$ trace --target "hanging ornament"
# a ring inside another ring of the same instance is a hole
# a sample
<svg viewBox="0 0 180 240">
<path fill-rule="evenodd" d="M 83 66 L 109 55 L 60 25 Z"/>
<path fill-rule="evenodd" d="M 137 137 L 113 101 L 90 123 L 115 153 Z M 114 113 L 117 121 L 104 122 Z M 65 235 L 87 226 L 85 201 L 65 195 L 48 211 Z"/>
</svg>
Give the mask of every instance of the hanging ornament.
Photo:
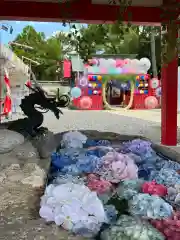
<svg viewBox="0 0 180 240">
<path fill-rule="evenodd" d="M 3 111 L 2 115 L 8 116 L 12 111 L 12 106 L 11 93 L 10 82 L 7 71 L 5 68 L 4 82 L 6 87 L 6 94 L 5 98 L 3 102 Z"/>
<path fill-rule="evenodd" d="M 159 87 L 159 80 L 156 78 L 152 78 L 150 82 L 150 87 L 153 89 L 157 89 L 155 88 Z"/>
<path fill-rule="evenodd" d="M 5 98 L 4 102 L 3 115 L 7 115 L 11 113 L 12 102 L 10 96 L 7 95 Z"/>
</svg>

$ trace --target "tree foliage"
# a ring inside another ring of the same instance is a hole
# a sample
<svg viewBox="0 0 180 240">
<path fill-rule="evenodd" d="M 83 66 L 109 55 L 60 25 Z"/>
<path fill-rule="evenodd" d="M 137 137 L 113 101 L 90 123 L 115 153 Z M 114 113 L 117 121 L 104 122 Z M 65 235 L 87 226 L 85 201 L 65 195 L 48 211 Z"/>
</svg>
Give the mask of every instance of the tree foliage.
<svg viewBox="0 0 180 240">
<path fill-rule="evenodd" d="M 177 18 L 179 21 L 179 12 L 180 2 L 174 0 L 170 0 L 167 4 L 165 3 L 162 8 L 162 12 L 161 17 L 162 21 L 161 23 L 163 31 L 167 31 L 168 26 L 171 26 L 171 30 L 163 35 L 159 34 L 159 39 L 157 41 L 159 46 L 159 44 L 162 39 L 163 46 L 160 59 L 162 60 L 162 64 L 166 64 L 176 57 L 179 52 L 179 48 L 178 46 L 180 41 L 176 39 L 177 35 L 177 31 L 179 30 L 179 24 L 177 24 Z M 92 40 L 93 46 L 87 49 L 87 47 L 91 41 L 88 37 L 99 40 L 99 38 L 93 36 L 98 32 L 100 32 L 103 40 L 113 36 L 114 38 L 114 34 L 107 36 L 107 33 L 112 32 L 111 29 L 115 29 L 116 33 L 118 32 L 118 36 L 121 38 L 122 35 L 117 30 L 123 31 L 123 27 L 124 17 L 128 15 L 128 24 L 130 27 L 132 20 L 132 14 L 128 9 L 132 4 L 132 0 L 108 0 L 108 5 L 115 5 L 119 6 L 119 14 L 117 17 L 117 23 L 107 29 L 109 30 L 105 32 L 106 28 L 104 24 L 99 27 L 89 27 L 88 32 L 84 36 L 77 36 L 80 40 L 80 46 L 83 45 L 83 51 L 78 45 L 78 50 L 82 56 L 82 52 L 85 50 L 84 60 L 86 61 L 89 55 L 93 52 L 95 47 Z M 131 45 L 135 43 L 135 41 L 130 42 L 126 46 L 128 48 L 122 48 L 125 50 L 131 49 Z M 114 46 L 109 43 L 108 45 L 105 45 L 109 48 Z M 128 36 L 125 40 L 129 40 L 129 34 L 125 36 Z M 117 51 L 117 49 L 113 47 L 112 51 Z M 94 28 L 95 32 L 91 31 Z M 140 38 L 140 34 L 138 34 L 139 39 Z M 116 37 L 117 41 L 118 39 L 117 35 Z M 70 6 L 70 3 L 67 4 Z M 98 44 L 98 41 L 95 43 Z M 92 32 L 92 34 L 88 33 Z M 161 32 L 158 30 L 159 33 Z M 135 33 L 134 36 L 135 38 Z"/>
<path fill-rule="evenodd" d="M 46 38 L 44 32 L 38 32 L 31 26 L 26 26 L 23 30 L 14 40 L 14 42 L 32 47 L 32 49 L 16 46 L 18 45 L 11 45 L 12 50 L 21 58 L 25 57 L 24 60 L 28 65 L 30 62 L 26 58 L 32 59 L 40 64 L 38 65 L 32 63 L 32 69 L 38 80 L 47 80 L 52 81 L 62 77 L 62 60 L 74 49 L 85 61 L 94 55 L 100 52 L 105 54 L 114 55 L 112 54 L 123 55 L 135 54 L 139 58 L 146 57 L 151 59 L 150 36 L 152 29 L 155 33 L 156 45 L 156 58 L 159 70 L 161 63 L 161 42 L 160 27 L 142 27 L 131 25 L 127 25 L 118 22 L 114 24 L 103 24 L 99 25 L 95 24 L 91 24 L 87 26 L 83 26 L 77 30 L 75 25 L 71 25 L 71 33 L 68 35 L 62 32 L 48 38 Z"/>
<path fill-rule="evenodd" d="M 18 34 L 14 41 L 16 43 L 32 47 L 32 49 L 27 48 L 12 44 L 11 48 L 21 59 L 22 57 L 25 63 L 30 64 L 30 61 L 25 58 L 28 58 L 39 63 L 38 65 L 31 63 L 32 69 L 36 75 L 38 80 L 47 80 L 51 81 L 56 80 L 61 77 L 62 69 L 62 61 L 64 57 L 68 51 L 72 50 L 69 44 L 69 40 L 65 34 L 61 33 L 46 39 L 44 32 L 38 32 L 31 26 L 27 26 L 23 29 L 22 33 Z"/>
<path fill-rule="evenodd" d="M 158 69 L 160 69 L 161 63 L 161 40 L 160 27 L 156 27 L 128 25 L 118 22 L 113 24 L 100 24 L 102 25 L 91 24 L 86 27 L 81 28 L 79 32 L 72 30 L 71 39 L 73 39 L 76 44 L 75 46 L 76 50 L 83 60 L 84 59 L 86 61 L 94 55 L 100 52 L 106 54 L 113 55 L 137 55 L 137 58 L 147 57 L 147 58 L 151 59 L 151 41 L 150 37 L 152 30 L 155 34 L 156 56 L 156 61 L 158 65 Z M 76 29 L 75 25 L 72 27 Z"/>
</svg>

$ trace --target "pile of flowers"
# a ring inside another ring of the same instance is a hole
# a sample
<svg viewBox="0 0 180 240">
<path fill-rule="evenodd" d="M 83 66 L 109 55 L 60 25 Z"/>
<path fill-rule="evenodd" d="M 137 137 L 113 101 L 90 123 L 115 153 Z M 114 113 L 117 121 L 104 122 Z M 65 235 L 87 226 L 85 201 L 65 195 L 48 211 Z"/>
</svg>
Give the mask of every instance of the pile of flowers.
<svg viewBox="0 0 180 240">
<path fill-rule="evenodd" d="M 113 144 L 107 140 L 91 140 L 79 132 L 74 131 L 64 134 L 59 151 L 52 153 L 51 176 L 41 201 L 40 216 L 48 222 L 53 222 L 57 225 L 76 234 L 92 238 L 97 238 L 105 240 L 161 240 L 168 239 L 175 240 L 180 239 L 180 231 L 178 231 L 180 220 L 180 177 L 179 172 L 180 168 L 180 164 L 174 162 L 169 159 L 165 159 L 159 156 L 151 147 L 151 143 L 143 140 L 137 139 L 119 144 L 119 147 L 113 147 Z"/>
</svg>

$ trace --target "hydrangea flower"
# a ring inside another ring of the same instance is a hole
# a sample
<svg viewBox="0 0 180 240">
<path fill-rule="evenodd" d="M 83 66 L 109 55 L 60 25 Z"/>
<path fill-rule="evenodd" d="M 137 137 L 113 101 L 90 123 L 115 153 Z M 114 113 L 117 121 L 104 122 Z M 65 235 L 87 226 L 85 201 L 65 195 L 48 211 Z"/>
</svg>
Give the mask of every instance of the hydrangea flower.
<svg viewBox="0 0 180 240">
<path fill-rule="evenodd" d="M 104 240 L 165 240 L 165 238 L 159 231 L 154 228 L 147 222 L 143 221 L 138 218 L 135 218 L 131 216 L 123 215 L 118 219 L 118 220 L 115 225 L 111 226 L 107 229 L 102 232 L 101 235 L 101 239 Z"/>
<path fill-rule="evenodd" d="M 141 190 L 142 185 L 144 181 L 139 179 L 135 180 L 126 180 L 120 183 L 118 186 L 117 191 L 116 189 L 119 198 L 122 199 L 130 200 L 134 196 L 138 194 Z"/>
<path fill-rule="evenodd" d="M 101 202 L 98 198 L 96 193 L 89 190 L 86 186 L 72 183 L 66 183 L 68 184 L 54 185 L 52 184 L 47 187 L 44 195 L 41 201 L 41 207 L 39 213 L 41 217 L 48 221 L 55 221 L 56 224 L 65 228 L 65 229 L 73 231 L 80 232 L 84 229 L 83 231 L 85 235 L 85 229 L 87 230 L 86 233 L 90 234 L 95 235 L 99 232 L 100 228 L 103 223 L 107 223 L 108 221 L 105 211 Z"/>
<path fill-rule="evenodd" d="M 101 177 L 101 178 L 114 183 L 117 183 L 123 180 L 130 179 L 137 179 L 138 175 L 137 174 L 138 170 L 137 166 L 132 159 L 128 156 L 127 155 L 115 152 L 110 152 L 105 155 L 105 156 L 101 158 L 102 162 L 102 166 L 98 173 Z"/>
<path fill-rule="evenodd" d="M 161 219 L 166 218 L 172 216 L 173 212 L 173 209 L 171 205 L 166 202 L 161 198 L 158 196 L 152 196 L 148 194 L 140 194 L 142 193 L 135 195 L 129 202 L 129 211 L 132 215 L 136 216 L 140 216 L 149 219 Z"/>
<path fill-rule="evenodd" d="M 180 176 L 175 170 L 168 168 L 163 168 L 159 171 L 152 171 L 151 174 L 150 178 L 151 180 L 155 180 L 158 184 L 162 184 L 168 187 L 174 186 L 176 184 L 180 184 Z"/>
</svg>

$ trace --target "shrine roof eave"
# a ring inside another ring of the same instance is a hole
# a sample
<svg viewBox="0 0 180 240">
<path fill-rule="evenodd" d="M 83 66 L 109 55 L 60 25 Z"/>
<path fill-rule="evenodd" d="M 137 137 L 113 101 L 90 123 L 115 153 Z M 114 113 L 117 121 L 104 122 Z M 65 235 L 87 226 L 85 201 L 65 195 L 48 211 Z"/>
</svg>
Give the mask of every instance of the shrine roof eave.
<svg viewBox="0 0 180 240">
<path fill-rule="evenodd" d="M 59 22 L 63 20 L 68 20 L 86 23 L 92 23 L 113 22 L 117 20 L 119 15 L 119 7 L 117 6 L 96 4 L 92 4 L 88 1 L 79 0 L 74 2 L 67 6 L 68 5 L 64 3 L 52 2 L 43 2 L 23 1 L 21 0 L 13 1 L 0 1 L 0 19 L 7 20 L 19 20 Z M 152 25 L 161 23 L 162 20 L 168 22 L 168 19 L 162 19 L 162 9 L 159 7 L 152 7 L 130 6 L 123 16 L 124 21 L 129 21 L 133 23 L 152 24 Z"/>
</svg>

